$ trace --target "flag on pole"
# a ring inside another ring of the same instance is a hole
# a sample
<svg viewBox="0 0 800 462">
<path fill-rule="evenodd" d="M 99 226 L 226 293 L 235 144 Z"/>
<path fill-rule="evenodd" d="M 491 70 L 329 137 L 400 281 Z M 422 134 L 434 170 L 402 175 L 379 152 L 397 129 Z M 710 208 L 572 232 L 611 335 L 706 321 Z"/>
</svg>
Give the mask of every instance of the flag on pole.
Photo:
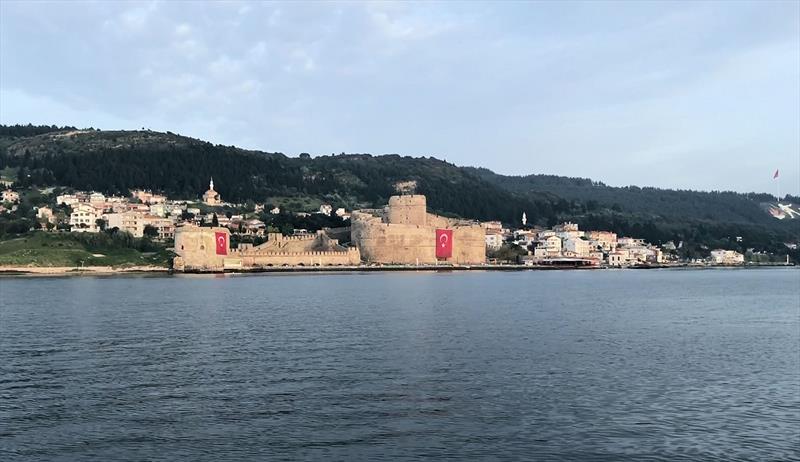
<svg viewBox="0 0 800 462">
<path fill-rule="evenodd" d="M 779 169 L 776 169 L 776 170 L 773 176 L 773 179 L 775 179 L 779 177 Z"/>
</svg>

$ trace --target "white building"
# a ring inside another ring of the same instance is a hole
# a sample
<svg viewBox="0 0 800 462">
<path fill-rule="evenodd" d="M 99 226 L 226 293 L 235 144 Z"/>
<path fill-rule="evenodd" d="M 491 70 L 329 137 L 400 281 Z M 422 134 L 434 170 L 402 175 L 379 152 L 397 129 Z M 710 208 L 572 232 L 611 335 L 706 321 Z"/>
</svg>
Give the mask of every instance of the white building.
<svg viewBox="0 0 800 462">
<path fill-rule="evenodd" d="M 71 231 L 80 232 L 99 232 L 99 228 L 97 225 L 97 220 L 102 218 L 102 213 L 89 204 L 83 203 L 79 203 L 74 206 L 70 215 L 69 223 Z"/>
<path fill-rule="evenodd" d="M 555 235 L 565 240 L 579 238 L 583 236 L 583 232 L 579 230 L 578 225 L 570 222 L 566 222 L 559 225 L 554 226 L 553 230 L 555 233 Z"/>
<path fill-rule="evenodd" d="M 330 204 L 323 204 L 321 205 L 320 205 L 318 213 L 326 215 L 331 215 L 333 208 Z"/>
<path fill-rule="evenodd" d="M 106 202 L 106 198 L 104 194 L 98 192 L 94 192 L 89 195 L 89 202 L 93 204 L 97 204 Z"/>
<path fill-rule="evenodd" d="M 503 235 L 501 232 L 492 230 L 487 230 L 485 236 L 485 241 L 487 249 L 492 250 L 497 250 L 501 248 L 503 243 Z"/>
<path fill-rule="evenodd" d="M 563 249 L 565 255 L 575 257 L 589 257 L 592 250 L 591 242 L 580 238 L 568 238 L 563 241 Z"/>
<path fill-rule="evenodd" d="M 623 237 L 618 239 L 617 244 L 621 247 L 625 247 L 646 246 L 644 239 L 639 239 L 627 237 Z"/>
<path fill-rule="evenodd" d="M 560 255 L 562 248 L 562 241 L 560 237 L 554 236 L 550 236 L 539 239 L 537 248 L 544 249 L 545 254 L 549 256 L 555 256 Z"/>
<path fill-rule="evenodd" d="M 75 194 L 64 194 L 56 197 L 57 204 L 63 204 L 71 207 L 81 202 L 82 198 Z"/>
<path fill-rule="evenodd" d="M 738 265 L 744 263 L 744 255 L 738 252 L 732 250 L 716 249 L 711 251 L 710 259 L 713 264 L 726 265 Z"/>
<path fill-rule="evenodd" d="M 611 266 L 623 266 L 628 264 L 629 260 L 629 254 L 627 250 L 617 249 L 617 250 L 610 252 L 608 256 L 608 264 Z"/>
<path fill-rule="evenodd" d="M 120 231 L 125 231 L 138 238 L 144 236 L 145 227 L 149 225 L 155 228 L 158 232 L 158 239 L 170 239 L 174 238 L 175 225 L 172 219 L 168 218 L 159 217 L 135 211 L 127 211 L 129 212 L 105 214 L 104 218 L 107 222 L 107 226 L 109 229 L 117 227 Z"/>
</svg>

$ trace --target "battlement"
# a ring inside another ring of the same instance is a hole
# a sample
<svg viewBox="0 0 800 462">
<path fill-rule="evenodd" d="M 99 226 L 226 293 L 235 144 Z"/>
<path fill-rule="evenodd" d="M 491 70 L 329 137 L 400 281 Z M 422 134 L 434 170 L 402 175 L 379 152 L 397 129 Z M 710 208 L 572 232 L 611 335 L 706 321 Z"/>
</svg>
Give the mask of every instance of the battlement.
<svg viewBox="0 0 800 462">
<path fill-rule="evenodd" d="M 252 248 L 250 249 L 236 250 L 232 251 L 232 255 L 243 256 L 273 256 L 278 257 L 282 256 L 287 257 L 292 257 L 315 256 L 321 257 L 341 255 L 347 255 L 359 252 L 357 248 L 349 248 L 345 250 L 317 251 L 286 252 L 278 251 L 274 251 L 266 249 L 259 249 L 257 250 Z"/>
<path fill-rule="evenodd" d="M 279 242 L 296 241 L 312 241 L 316 239 L 317 235 L 312 234 L 304 235 L 298 235 L 286 236 L 280 233 L 267 233 L 267 241 Z"/>
</svg>

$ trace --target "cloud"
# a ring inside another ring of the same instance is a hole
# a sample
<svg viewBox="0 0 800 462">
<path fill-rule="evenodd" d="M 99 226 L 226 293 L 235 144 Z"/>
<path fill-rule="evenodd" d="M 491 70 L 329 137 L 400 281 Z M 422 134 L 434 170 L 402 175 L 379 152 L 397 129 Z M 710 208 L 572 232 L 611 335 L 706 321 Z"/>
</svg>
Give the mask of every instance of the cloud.
<svg viewBox="0 0 800 462">
<path fill-rule="evenodd" d="M 67 3 L 0 2 L 0 122 L 59 123 L 117 128 L 151 128 L 175 131 L 221 143 L 286 152 L 397 152 L 413 155 L 436 155 L 461 164 L 481 165 L 509 173 L 542 172 L 590 176 L 612 184 L 685 182 L 684 186 L 723 185 L 742 190 L 765 188 L 749 178 L 757 162 L 780 164 L 787 184 L 800 177 L 797 154 L 800 149 L 800 88 L 799 5 L 790 3 L 765 8 L 759 3 L 666 5 L 582 3 L 566 6 L 554 3 L 325 3 L 313 4 L 237 2 L 98 2 L 79 8 Z M 680 174 L 681 162 L 689 162 L 706 177 Z M 719 164 L 731 166 L 722 176 Z"/>
</svg>

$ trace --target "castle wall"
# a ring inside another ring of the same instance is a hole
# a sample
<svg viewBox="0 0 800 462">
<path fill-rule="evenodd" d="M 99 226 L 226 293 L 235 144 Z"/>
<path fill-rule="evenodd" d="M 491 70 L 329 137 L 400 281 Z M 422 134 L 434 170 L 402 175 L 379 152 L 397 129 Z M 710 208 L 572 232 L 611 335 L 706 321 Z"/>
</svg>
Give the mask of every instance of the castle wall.
<svg viewBox="0 0 800 462">
<path fill-rule="evenodd" d="M 240 249 L 229 249 L 226 256 L 216 256 L 215 232 L 224 232 L 229 235 L 227 228 L 210 228 L 188 225 L 179 228 L 176 234 L 175 249 L 178 256 L 174 261 L 174 269 L 178 271 L 202 271 L 216 272 L 235 269 L 253 269 L 282 266 L 352 266 L 361 264 L 361 257 L 358 249 L 339 246 L 337 241 L 321 233 L 315 236 L 283 236 L 279 234 L 271 234 L 267 242 L 256 247 L 244 246 Z"/>
<path fill-rule="evenodd" d="M 342 251 L 293 252 L 266 252 L 260 253 L 244 252 L 233 254 L 240 259 L 242 268 L 263 268 L 281 266 L 358 266 L 361 262 L 360 252 L 357 249 L 353 248 Z"/>
<path fill-rule="evenodd" d="M 453 264 L 480 264 L 485 262 L 485 232 L 480 225 L 441 217 L 425 212 L 423 220 L 412 206 L 411 220 L 406 218 L 407 203 L 401 203 L 399 213 L 393 209 L 397 202 L 393 196 L 384 217 L 368 212 L 354 212 L 351 218 L 351 240 L 358 247 L 364 262 L 388 264 L 434 264 L 443 262 Z M 453 229 L 453 252 L 450 258 L 442 260 L 436 258 L 436 228 Z M 425 225 L 409 224 L 408 220 L 425 223 Z M 412 201 L 414 208 L 420 202 Z"/>
</svg>

